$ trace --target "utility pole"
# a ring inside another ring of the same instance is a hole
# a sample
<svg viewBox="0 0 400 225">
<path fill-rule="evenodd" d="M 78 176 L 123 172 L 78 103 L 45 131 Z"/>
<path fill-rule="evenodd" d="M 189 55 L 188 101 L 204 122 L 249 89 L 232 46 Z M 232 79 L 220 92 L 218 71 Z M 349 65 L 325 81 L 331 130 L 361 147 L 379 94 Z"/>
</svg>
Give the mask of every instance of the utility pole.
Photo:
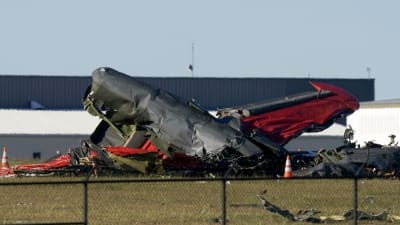
<svg viewBox="0 0 400 225">
<path fill-rule="evenodd" d="M 371 77 L 371 68 L 370 67 L 366 67 L 366 70 L 368 75 L 368 79 L 372 78 Z"/>
<path fill-rule="evenodd" d="M 194 60 L 194 42 L 192 42 L 192 61 L 188 68 L 191 72 L 192 73 L 192 77 L 194 77 L 194 65 L 195 67 Z"/>
</svg>

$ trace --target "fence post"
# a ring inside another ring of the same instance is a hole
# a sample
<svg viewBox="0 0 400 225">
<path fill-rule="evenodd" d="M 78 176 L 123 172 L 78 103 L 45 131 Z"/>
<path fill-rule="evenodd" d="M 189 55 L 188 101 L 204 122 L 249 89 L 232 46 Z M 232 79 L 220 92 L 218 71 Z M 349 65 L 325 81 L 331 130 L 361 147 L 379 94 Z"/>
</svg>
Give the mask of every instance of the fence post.
<svg viewBox="0 0 400 225">
<path fill-rule="evenodd" d="M 357 214 L 358 206 L 358 179 L 357 174 L 355 177 L 354 175 L 353 192 L 353 224 L 356 225 L 358 224 L 358 212 Z"/>
<path fill-rule="evenodd" d="M 227 212 L 226 207 L 226 178 L 224 175 L 221 180 L 222 180 L 222 219 L 221 217 L 222 221 L 222 225 L 226 225 L 226 210 Z"/>
<path fill-rule="evenodd" d="M 88 225 L 88 185 L 89 179 L 93 172 L 93 167 L 89 172 L 85 178 L 83 182 L 83 224 Z"/>
<path fill-rule="evenodd" d="M 83 223 L 86 225 L 88 224 L 88 198 L 87 194 L 88 190 L 87 191 L 88 187 L 88 183 L 86 179 L 85 179 L 83 183 Z"/>
<path fill-rule="evenodd" d="M 222 225 L 226 225 L 227 223 L 227 212 L 226 203 L 227 199 L 226 186 L 227 178 L 233 169 L 233 168 L 235 164 L 233 163 L 228 169 L 222 177 L 221 179 L 222 181 L 222 219 Z"/>
<path fill-rule="evenodd" d="M 365 161 L 358 169 L 354 174 L 353 193 L 353 202 L 354 206 L 353 213 L 353 224 L 356 225 L 358 224 L 358 186 L 358 177 L 360 173 L 363 169 L 367 163 L 369 159 L 369 153 L 370 155 L 369 148 L 368 146 L 367 151 L 367 156 Z"/>
</svg>

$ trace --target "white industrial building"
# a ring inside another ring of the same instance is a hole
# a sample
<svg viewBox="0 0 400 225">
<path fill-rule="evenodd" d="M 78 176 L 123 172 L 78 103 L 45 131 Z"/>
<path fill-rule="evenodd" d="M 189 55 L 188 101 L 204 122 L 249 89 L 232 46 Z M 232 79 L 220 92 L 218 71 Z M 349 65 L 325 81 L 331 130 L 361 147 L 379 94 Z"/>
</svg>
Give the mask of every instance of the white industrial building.
<svg viewBox="0 0 400 225">
<path fill-rule="evenodd" d="M 0 109 L 0 146 L 7 147 L 7 154 L 10 159 L 26 159 L 37 158 L 46 159 L 55 155 L 58 150 L 61 154 L 67 152 L 69 148 L 79 147 L 82 140 L 88 139 L 91 133 L 93 132 L 100 120 L 99 118 L 92 116 L 87 112 L 83 110 L 71 110 L 67 111 L 53 110 L 28 110 Z"/>
<path fill-rule="evenodd" d="M 70 110 L 66 111 L 54 110 L 14 110 L 2 109 L 0 113 L 2 120 L 0 134 L 32 134 L 39 135 L 54 134 L 71 135 L 82 134 L 87 135 L 91 133 L 99 122 L 99 118 L 90 115 L 87 111 L 81 110 Z"/>
<path fill-rule="evenodd" d="M 357 144 L 363 145 L 365 142 L 372 141 L 379 144 L 385 145 L 390 143 L 390 135 L 397 135 L 396 141 L 400 136 L 400 99 L 395 99 L 393 100 L 387 100 L 368 102 L 364 102 L 360 103 L 360 109 L 348 117 L 347 122 L 354 130 L 354 141 L 357 141 Z"/>
</svg>

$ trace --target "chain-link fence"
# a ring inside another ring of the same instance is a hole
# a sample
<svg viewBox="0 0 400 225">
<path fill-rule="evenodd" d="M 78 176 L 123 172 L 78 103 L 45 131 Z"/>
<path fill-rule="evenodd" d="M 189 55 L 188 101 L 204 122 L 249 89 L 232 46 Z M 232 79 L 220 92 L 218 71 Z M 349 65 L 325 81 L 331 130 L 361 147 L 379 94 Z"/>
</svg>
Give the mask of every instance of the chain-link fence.
<svg viewBox="0 0 400 225">
<path fill-rule="evenodd" d="M 185 224 L 199 225 L 220 224 L 294 224 L 307 224 L 311 222 L 324 223 L 335 221 L 344 224 L 385 224 L 400 223 L 400 197 L 399 180 L 385 179 L 283 179 L 257 178 L 201 178 L 197 179 L 157 178 L 157 179 L 130 177 L 97 178 L 93 177 L 87 180 L 82 178 L 28 177 L 26 178 L 0 179 L 0 224 L 122 224 L 166 224 L 170 225 Z M 359 220 L 352 219 L 356 207 Z"/>
</svg>

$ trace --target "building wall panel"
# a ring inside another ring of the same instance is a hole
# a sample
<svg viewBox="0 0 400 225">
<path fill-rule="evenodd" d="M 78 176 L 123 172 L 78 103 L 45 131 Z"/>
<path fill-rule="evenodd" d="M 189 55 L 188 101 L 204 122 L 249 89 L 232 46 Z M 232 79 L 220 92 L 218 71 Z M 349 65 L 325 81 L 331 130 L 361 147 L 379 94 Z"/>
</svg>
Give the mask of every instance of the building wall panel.
<svg viewBox="0 0 400 225">
<path fill-rule="evenodd" d="M 279 98 L 305 91 L 314 90 L 309 83 L 310 80 L 327 82 L 342 87 L 352 93 L 361 101 L 370 101 L 374 100 L 374 79 L 320 79 L 298 78 L 240 78 L 174 77 L 136 77 L 139 79 L 156 87 L 164 89 L 187 100 L 194 99 L 202 106 L 207 109 L 223 108 L 241 105 L 264 100 L 270 100 Z M 82 98 L 86 89 L 90 83 L 90 77 L 85 76 L 0 76 L 0 108 L 29 109 L 31 100 L 37 101 L 48 109 L 82 109 Z"/>
</svg>

